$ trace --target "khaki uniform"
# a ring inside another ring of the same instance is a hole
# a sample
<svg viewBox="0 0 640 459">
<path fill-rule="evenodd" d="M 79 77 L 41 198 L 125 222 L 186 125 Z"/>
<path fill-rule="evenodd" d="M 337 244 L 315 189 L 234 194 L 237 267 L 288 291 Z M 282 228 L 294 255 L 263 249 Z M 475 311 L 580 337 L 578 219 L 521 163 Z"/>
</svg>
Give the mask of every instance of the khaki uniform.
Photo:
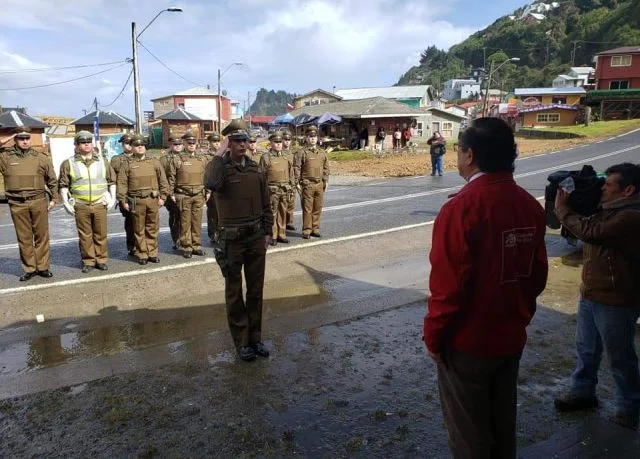
<svg viewBox="0 0 640 459">
<path fill-rule="evenodd" d="M 288 201 L 286 220 L 286 225 L 293 225 L 294 217 L 295 203 L 296 191 L 296 187 L 294 186 L 291 199 Z M 292 163 L 294 163 L 295 159 L 296 152 L 292 149 L 287 150 L 283 150 L 283 153 L 291 158 Z M 295 176 L 294 179 L 295 182 Z"/>
<path fill-rule="evenodd" d="M 124 228 L 126 236 L 126 245 L 128 253 L 133 253 L 135 248 L 135 244 L 133 224 L 133 215 L 131 212 L 127 211 L 120 205 L 117 206 L 125 219 L 124 224 Z M 132 157 L 123 153 L 112 158 L 110 163 L 112 171 L 116 174 L 113 178 L 117 183 L 117 177 L 123 163 L 130 160 Z"/>
<path fill-rule="evenodd" d="M 74 178 L 72 171 L 71 159 L 66 160 L 61 164 L 58 184 L 60 189 L 68 188 L 75 200 L 74 206 L 76 223 L 79 239 L 79 246 L 83 265 L 93 267 L 97 264 L 105 264 L 108 259 L 107 232 L 107 208 L 102 196 L 108 190 L 108 186 L 116 184 L 113 178 L 115 174 L 107 161 L 94 154 L 89 160 L 84 160 L 81 155 L 76 154 L 73 158 L 86 166 L 80 177 L 76 176 L 75 180 L 86 178 L 91 165 L 99 161 L 103 161 L 105 190 L 99 191 L 99 196 L 93 196 L 89 199 L 83 199 L 75 195 L 73 191 L 74 185 Z"/>
<path fill-rule="evenodd" d="M 261 156 L 259 165 L 265 174 L 270 194 L 271 209 L 273 216 L 272 237 L 274 240 L 278 239 L 286 239 L 286 219 L 289 202 L 293 200 L 293 192 L 295 184 L 295 178 L 293 168 L 293 161 L 291 157 L 281 152 L 269 151 Z"/>
<path fill-rule="evenodd" d="M 203 156 L 197 155 L 184 154 L 180 155 L 174 155 L 173 159 L 169 164 L 169 173 L 168 178 L 169 188 L 176 200 L 175 204 L 180 218 L 180 229 L 179 246 L 184 251 L 188 253 L 201 248 L 201 232 L 202 210 L 205 200 L 204 173 L 207 161 Z"/>
<path fill-rule="evenodd" d="M 329 166 L 328 157 L 326 151 L 318 147 L 305 147 L 297 152 L 294 161 L 294 169 L 296 182 L 302 186 L 301 199 L 303 211 L 303 235 L 319 234 L 321 212 L 322 210 L 324 192 L 329 176 Z"/>
<path fill-rule="evenodd" d="M 57 180 L 51 158 L 32 149 L 23 151 L 16 147 L 0 155 L 0 173 L 4 178 L 5 190 L 18 242 L 22 268 L 25 273 L 32 273 L 38 271 L 48 271 L 50 266 L 50 250 L 49 239 L 47 186 L 54 201 L 59 201 Z"/>
<path fill-rule="evenodd" d="M 219 221 L 219 244 L 215 250 L 216 259 L 225 278 L 225 295 L 228 323 L 235 346 L 238 348 L 261 342 L 263 292 L 266 252 L 264 236 L 269 234 L 273 224 L 268 190 L 264 174 L 255 162 L 245 157 L 244 165 L 233 162 L 228 152 L 222 157 L 215 157 L 207 166 L 205 177 L 205 187 L 214 191 Z M 242 273 L 243 266 L 247 284 L 246 303 L 243 298 Z"/>
<path fill-rule="evenodd" d="M 180 235 L 180 211 L 176 203 L 174 203 L 171 199 L 167 199 L 165 206 L 169 214 L 168 225 L 170 230 L 171 238 L 175 247 L 177 248 Z M 169 151 L 159 159 L 168 181 L 170 173 L 170 165 L 175 157 L 179 156 Z"/>
<path fill-rule="evenodd" d="M 129 161 L 122 164 L 117 180 L 117 199 L 121 206 L 128 202 L 133 215 L 135 248 L 137 257 L 141 260 L 145 260 L 158 256 L 159 206 L 158 199 L 166 199 L 169 189 L 165 173 L 160 163 L 156 158 L 145 157 L 141 159 L 134 157 Z"/>
</svg>

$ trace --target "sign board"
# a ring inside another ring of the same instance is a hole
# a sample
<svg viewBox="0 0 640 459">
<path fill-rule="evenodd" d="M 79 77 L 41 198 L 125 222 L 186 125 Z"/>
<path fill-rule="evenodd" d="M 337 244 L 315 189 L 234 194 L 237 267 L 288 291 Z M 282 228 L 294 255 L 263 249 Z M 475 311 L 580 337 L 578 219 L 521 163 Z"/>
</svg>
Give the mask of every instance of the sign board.
<svg viewBox="0 0 640 459">
<path fill-rule="evenodd" d="M 216 99 L 192 99 L 186 98 L 184 101 L 184 110 L 203 119 L 209 121 L 217 119 L 217 103 Z"/>
<path fill-rule="evenodd" d="M 74 156 L 74 145 L 72 137 L 63 137 L 59 138 L 55 137 L 51 137 L 49 140 L 49 145 L 51 157 L 56 175 L 57 176 L 59 175 L 60 167 L 63 161 Z"/>
</svg>

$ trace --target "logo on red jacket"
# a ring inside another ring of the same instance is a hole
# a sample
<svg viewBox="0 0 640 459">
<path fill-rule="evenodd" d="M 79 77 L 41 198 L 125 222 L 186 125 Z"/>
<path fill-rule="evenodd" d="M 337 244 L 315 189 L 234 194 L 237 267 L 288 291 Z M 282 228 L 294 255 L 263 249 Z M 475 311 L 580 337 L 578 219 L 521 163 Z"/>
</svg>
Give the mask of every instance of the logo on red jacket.
<svg viewBox="0 0 640 459">
<path fill-rule="evenodd" d="M 529 227 L 527 228 L 516 228 L 511 230 L 503 231 L 502 236 L 502 258 L 501 283 L 517 282 L 521 278 L 530 278 L 532 271 L 532 267 L 535 254 L 535 243 L 536 227 Z"/>
</svg>

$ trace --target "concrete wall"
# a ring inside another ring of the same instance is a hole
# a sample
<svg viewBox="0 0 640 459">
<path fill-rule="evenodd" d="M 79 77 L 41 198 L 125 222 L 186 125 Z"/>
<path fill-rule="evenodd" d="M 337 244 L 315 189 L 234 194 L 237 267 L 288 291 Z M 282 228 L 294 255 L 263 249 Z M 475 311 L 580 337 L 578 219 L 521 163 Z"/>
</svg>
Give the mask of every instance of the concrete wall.
<svg viewBox="0 0 640 459">
<path fill-rule="evenodd" d="M 577 110 L 564 110 L 550 109 L 548 110 L 540 111 L 536 112 L 524 113 L 521 116 L 522 122 L 522 126 L 534 126 L 538 125 L 545 126 L 567 126 L 574 125 L 578 112 Z M 557 122 L 541 122 L 537 121 L 539 114 L 559 114 L 561 119 Z"/>
</svg>

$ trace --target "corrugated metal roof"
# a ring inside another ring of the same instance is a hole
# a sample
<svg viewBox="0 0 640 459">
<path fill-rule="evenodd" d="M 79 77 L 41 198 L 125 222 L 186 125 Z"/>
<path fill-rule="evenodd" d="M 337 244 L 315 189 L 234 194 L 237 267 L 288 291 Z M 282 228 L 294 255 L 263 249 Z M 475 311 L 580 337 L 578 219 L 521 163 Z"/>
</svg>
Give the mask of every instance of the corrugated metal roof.
<svg viewBox="0 0 640 459">
<path fill-rule="evenodd" d="M 381 97 L 341 101 L 304 107 L 290 112 L 294 117 L 302 113 L 306 113 L 313 116 L 319 116 L 327 112 L 346 118 L 355 118 L 379 116 L 379 117 L 404 116 L 415 116 L 426 115 L 424 110 L 414 108 L 400 102 L 394 100 Z"/>
<path fill-rule="evenodd" d="M 93 124 L 96 113 L 98 117 L 98 122 L 102 125 L 110 125 L 133 126 L 135 122 L 113 111 L 93 111 L 73 121 L 71 124 L 78 125 L 89 125 Z"/>
<path fill-rule="evenodd" d="M 201 96 L 216 97 L 218 93 L 211 90 L 206 87 L 194 87 L 189 89 L 172 94 L 151 99 L 151 103 L 152 102 L 159 100 L 177 96 L 182 97 L 197 96 Z M 229 99 L 229 97 L 222 95 L 221 98 Z"/>
<path fill-rule="evenodd" d="M 592 67 L 571 67 L 570 70 L 577 74 L 582 75 L 587 75 L 595 71 L 596 70 Z"/>
<path fill-rule="evenodd" d="M 430 107 L 423 110 L 426 112 L 439 112 L 444 115 L 446 116 L 450 116 L 455 117 L 461 119 L 467 119 L 467 116 L 457 114 L 452 112 L 445 109 L 441 109 L 436 107 Z"/>
<path fill-rule="evenodd" d="M 544 111 L 553 109 L 555 110 L 557 109 L 570 111 L 574 111 L 579 109 L 579 107 L 575 105 L 557 104 L 548 104 L 546 105 L 541 105 L 530 107 L 526 107 L 518 110 L 520 113 L 524 113 Z"/>
<path fill-rule="evenodd" d="M 48 127 L 48 125 L 39 120 L 19 111 L 13 110 L 3 111 L 0 115 L 0 125 L 4 128 L 12 128 L 24 126 L 31 128 L 44 128 Z"/>
<path fill-rule="evenodd" d="M 515 96 L 524 95 L 549 95 L 558 94 L 562 95 L 577 94 L 586 94 L 586 90 L 582 87 L 578 87 L 558 88 L 551 87 L 547 88 L 516 88 L 514 92 Z"/>
<path fill-rule="evenodd" d="M 164 120 L 185 120 L 202 121 L 202 118 L 188 112 L 181 108 L 177 108 L 169 112 L 157 117 L 157 119 Z"/>
<path fill-rule="evenodd" d="M 377 97 L 383 97 L 389 99 L 423 98 L 432 87 L 429 85 L 417 85 L 415 86 L 378 87 L 363 88 L 341 89 L 336 91 L 335 94 L 341 97 L 345 100 L 363 99 Z"/>
<path fill-rule="evenodd" d="M 621 47 L 603 51 L 595 54 L 598 55 L 618 54 L 623 53 L 640 53 L 640 46 L 624 46 L 626 47 Z"/>
</svg>

